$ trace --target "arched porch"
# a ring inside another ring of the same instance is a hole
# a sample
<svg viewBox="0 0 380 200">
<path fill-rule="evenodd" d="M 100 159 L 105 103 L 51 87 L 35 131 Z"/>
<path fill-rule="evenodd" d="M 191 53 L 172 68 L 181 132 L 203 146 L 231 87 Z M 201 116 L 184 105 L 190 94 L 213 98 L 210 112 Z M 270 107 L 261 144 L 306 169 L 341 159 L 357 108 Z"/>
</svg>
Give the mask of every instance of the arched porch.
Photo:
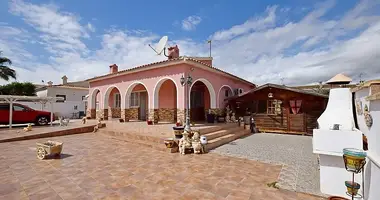
<svg viewBox="0 0 380 200">
<path fill-rule="evenodd" d="M 141 82 L 136 82 L 131 84 L 128 88 L 126 92 L 125 99 L 125 118 L 127 121 L 130 120 L 140 120 L 144 121 L 148 119 L 149 111 L 149 94 L 146 86 Z"/>
</svg>

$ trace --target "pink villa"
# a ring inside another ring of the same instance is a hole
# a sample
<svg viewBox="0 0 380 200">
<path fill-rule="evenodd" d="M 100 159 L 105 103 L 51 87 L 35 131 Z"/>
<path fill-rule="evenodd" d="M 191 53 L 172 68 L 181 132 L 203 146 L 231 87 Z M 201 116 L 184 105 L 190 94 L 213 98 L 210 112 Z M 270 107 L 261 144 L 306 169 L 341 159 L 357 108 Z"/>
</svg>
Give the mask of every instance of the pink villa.
<svg viewBox="0 0 380 200">
<path fill-rule="evenodd" d="M 174 122 L 178 120 L 185 121 L 185 111 L 187 98 L 186 91 L 189 90 L 190 98 L 190 111 L 191 121 L 205 121 L 206 115 L 209 111 L 218 115 L 222 115 L 225 107 L 225 98 L 247 91 L 256 87 L 253 83 L 247 81 L 212 66 L 212 57 L 192 57 L 178 56 L 173 57 L 166 60 L 119 71 L 116 64 L 111 65 L 109 74 L 104 75 L 92 78 L 88 80 L 90 85 L 87 110 L 87 117 L 94 118 L 100 117 L 105 120 L 109 120 L 113 118 L 122 119 L 126 121 L 137 120 L 151 120 L 155 123 L 160 122 Z M 193 80 L 191 85 L 187 88 L 181 85 L 181 77 L 187 77 L 189 74 Z"/>
</svg>

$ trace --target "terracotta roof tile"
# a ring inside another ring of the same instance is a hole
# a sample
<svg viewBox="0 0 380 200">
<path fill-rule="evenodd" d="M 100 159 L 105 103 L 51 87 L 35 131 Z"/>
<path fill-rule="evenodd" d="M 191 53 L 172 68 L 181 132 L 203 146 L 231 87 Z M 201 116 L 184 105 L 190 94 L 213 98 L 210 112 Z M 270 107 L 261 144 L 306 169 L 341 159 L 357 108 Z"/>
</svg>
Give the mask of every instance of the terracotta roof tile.
<svg viewBox="0 0 380 200">
<path fill-rule="evenodd" d="M 150 66 L 165 63 L 167 63 L 180 60 L 185 60 L 194 62 L 210 67 L 210 68 L 215 70 L 226 74 L 233 77 L 250 84 L 256 86 L 255 84 L 232 74 L 224 71 L 218 68 L 212 66 L 203 62 L 190 57 L 186 57 L 182 56 L 181 57 L 173 59 L 160 61 L 142 65 L 128 69 L 119 71 L 119 72 L 111 74 L 107 74 L 99 76 L 92 78 L 86 80 L 89 81 L 95 80 L 99 78 L 104 78 L 108 76 L 115 76 L 120 75 L 125 72 L 132 71 Z"/>
</svg>

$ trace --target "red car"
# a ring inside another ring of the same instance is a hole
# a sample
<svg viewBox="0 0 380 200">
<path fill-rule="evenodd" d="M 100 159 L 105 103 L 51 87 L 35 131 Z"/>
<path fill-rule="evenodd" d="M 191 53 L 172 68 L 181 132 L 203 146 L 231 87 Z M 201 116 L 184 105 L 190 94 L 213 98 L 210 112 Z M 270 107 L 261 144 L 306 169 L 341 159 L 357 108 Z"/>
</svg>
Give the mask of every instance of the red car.
<svg viewBox="0 0 380 200">
<path fill-rule="evenodd" d="M 33 123 L 36 125 L 47 125 L 50 121 L 50 112 L 35 110 L 27 106 L 20 104 L 17 103 L 13 103 L 13 117 L 12 124 L 18 124 Z M 10 104 L 6 103 L 0 103 L 0 124 L 9 124 L 9 108 Z M 53 114 L 53 119 L 55 119 L 54 116 Z"/>
</svg>

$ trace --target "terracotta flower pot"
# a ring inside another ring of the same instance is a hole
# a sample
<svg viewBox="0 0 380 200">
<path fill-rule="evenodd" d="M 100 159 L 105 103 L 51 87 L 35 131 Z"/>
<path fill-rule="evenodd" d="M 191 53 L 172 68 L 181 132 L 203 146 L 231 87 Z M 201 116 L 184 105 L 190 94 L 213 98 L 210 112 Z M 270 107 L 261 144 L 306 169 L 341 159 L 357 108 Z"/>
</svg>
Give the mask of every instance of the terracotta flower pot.
<svg viewBox="0 0 380 200">
<path fill-rule="evenodd" d="M 166 138 L 164 142 L 167 148 L 173 148 L 175 146 L 175 142 L 172 138 L 168 138 L 167 140 Z"/>
<path fill-rule="evenodd" d="M 336 196 L 332 196 L 327 198 L 329 199 L 327 200 L 349 200 L 349 199 L 342 197 Z"/>
<path fill-rule="evenodd" d="M 148 125 L 153 125 L 153 121 L 149 120 L 147 122 Z"/>
<path fill-rule="evenodd" d="M 350 148 L 345 148 L 344 150 L 343 148 L 344 157 L 345 161 L 346 169 L 352 172 L 356 172 L 356 173 L 364 166 L 366 157 L 366 153 L 363 150 Z"/>
<path fill-rule="evenodd" d="M 349 181 L 345 181 L 345 184 L 347 188 L 347 193 L 348 193 L 353 196 L 356 196 L 358 192 L 358 191 L 360 188 L 360 184 L 359 184 L 355 182 Z"/>
</svg>

